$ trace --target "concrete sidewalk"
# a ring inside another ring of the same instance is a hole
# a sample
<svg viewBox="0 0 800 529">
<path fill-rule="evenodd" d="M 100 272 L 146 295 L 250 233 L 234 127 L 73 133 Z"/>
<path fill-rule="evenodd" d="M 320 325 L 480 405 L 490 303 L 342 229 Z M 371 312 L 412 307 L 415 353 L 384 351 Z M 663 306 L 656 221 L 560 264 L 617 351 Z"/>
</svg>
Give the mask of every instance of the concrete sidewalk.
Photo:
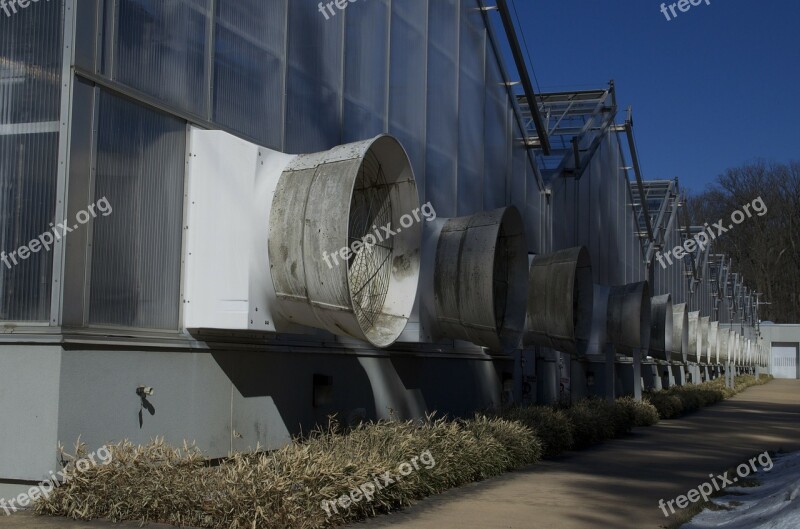
<svg viewBox="0 0 800 529">
<path fill-rule="evenodd" d="M 766 385 L 753 387 L 733 398 L 678 420 L 662 421 L 654 427 L 637 429 L 630 437 L 540 463 L 526 470 L 507 474 L 498 478 L 476 483 L 426 499 L 403 511 L 349 526 L 353 529 L 443 529 L 447 528 L 472 529 L 655 529 L 670 523 L 658 506 L 658 499 L 670 500 L 708 480 L 711 473 L 719 474 L 748 458 L 767 450 L 800 451 L 800 381 L 776 380 Z"/>
<path fill-rule="evenodd" d="M 800 381 L 777 380 L 765 386 L 754 387 L 729 400 L 678 420 L 664 421 L 654 427 L 637 429 L 632 436 L 587 450 L 573 453 L 497 478 L 459 488 L 425 500 L 403 511 L 352 525 L 350 529 L 368 529 L 389 527 L 393 529 L 509 529 L 592 529 L 606 527 L 617 529 L 655 529 L 669 522 L 658 507 L 658 499 L 670 500 L 705 482 L 711 473 L 719 474 L 743 460 L 766 450 L 800 451 Z M 0 529 L 100 529 L 139 526 L 135 523 L 116 525 L 100 521 L 86 523 L 67 520 L 36 517 L 28 513 L 18 513 L 9 517 L 0 516 Z M 170 527 L 152 524 L 151 528 Z"/>
</svg>

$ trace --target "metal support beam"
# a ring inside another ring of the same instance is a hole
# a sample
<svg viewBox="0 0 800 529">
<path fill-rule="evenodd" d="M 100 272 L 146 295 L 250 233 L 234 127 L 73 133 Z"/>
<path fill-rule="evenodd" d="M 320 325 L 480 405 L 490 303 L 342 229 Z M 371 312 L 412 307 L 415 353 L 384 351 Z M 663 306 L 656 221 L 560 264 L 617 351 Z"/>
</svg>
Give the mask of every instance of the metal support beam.
<svg viewBox="0 0 800 529">
<path fill-rule="evenodd" d="M 633 167 L 637 183 L 642 210 L 646 225 L 648 237 L 651 243 L 655 241 L 651 220 L 644 189 L 642 175 L 633 134 L 633 124 L 631 108 L 629 106 L 625 123 L 625 130 L 627 137 L 632 160 Z"/>
<path fill-rule="evenodd" d="M 531 113 L 538 136 L 540 145 L 542 150 L 545 155 L 550 155 L 551 148 L 547 131 L 539 111 L 537 100 L 518 38 L 516 29 L 508 5 L 507 0 L 497 0 L 497 5 L 500 16 L 507 35 L 513 57 L 518 71 L 525 95 L 529 105 Z"/>
</svg>

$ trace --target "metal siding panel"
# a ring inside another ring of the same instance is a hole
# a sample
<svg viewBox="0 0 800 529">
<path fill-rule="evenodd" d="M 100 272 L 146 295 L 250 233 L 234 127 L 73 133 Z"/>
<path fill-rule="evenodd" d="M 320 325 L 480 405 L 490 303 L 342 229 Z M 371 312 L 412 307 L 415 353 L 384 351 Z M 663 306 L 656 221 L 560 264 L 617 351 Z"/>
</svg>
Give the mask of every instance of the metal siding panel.
<svg viewBox="0 0 800 529">
<path fill-rule="evenodd" d="M 331 148 L 342 143 L 343 32 L 345 16 L 339 13 L 327 21 L 319 11 L 316 3 L 309 2 L 291 1 L 289 5 L 288 54 L 287 86 L 286 90 L 285 151 L 293 154 L 316 152 Z"/>
<path fill-rule="evenodd" d="M 421 201 L 425 199 L 426 179 L 425 171 L 426 131 L 427 124 L 426 115 L 428 35 L 428 0 L 396 0 L 392 2 L 389 97 L 389 131 L 402 143 L 408 154 L 414 170 Z"/>
<path fill-rule="evenodd" d="M 425 200 L 433 202 L 439 217 L 453 217 L 458 215 L 456 204 L 457 191 L 459 106 L 458 108 L 459 4 L 458 0 L 436 0 L 429 3 L 428 58 L 428 71 L 435 74 L 427 76 L 427 102 L 426 165 Z"/>
<path fill-rule="evenodd" d="M 387 60 L 389 49 L 389 20 L 390 8 L 385 0 L 374 0 L 354 5 L 345 11 L 344 92 L 343 123 L 342 142 L 346 143 L 364 140 L 386 132 L 387 98 L 388 88 L 386 84 L 389 66 Z"/>
<path fill-rule="evenodd" d="M 522 145 L 512 144 L 512 148 L 511 173 L 509 185 L 509 204 L 516 206 L 523 215 L 527 225 L 529 218 L 536 214 L 531 206 L 531 211 L 528 211 L 529 207 L 527 171 L 529 164 L 526 148 Z M 531 247 L 531 235 L 530 230 L 526 228 L 526 234 L 528 238 L 529 248 Z"/>
<path fill-rule="evenodd" d="M 120 82 L 174 105 L 183 110 L 206 117 L 207 89 L 208 75 L 206 57 L 208 45 L 207 31 L 209 15 L 209 0 L 174 0 L 167 2 L 159 0 L 119 0 L 114 78 Z"/>
<path fill-rule="evenodd" d="M 277 150 L 282 149 L 282 127 L 278 126 L 283 120 L 286 42 L 286 0 L 218 0 L 214 45 L 214 96 L 213 121 L 248 135 L 267 147 Z"/>
<path fill-rule="evenodd" d="M 185 159 L 185 123 L 101 91 L 99 111 L 97 167 L 95 199 L 107 198 L 114 212 L 106 217 L 100 216 L 94 221 L 90 295 L 90 323 L 149 328 L 178 329 L 183 207 L 183 182 Z"/>
<path fill-rule="evenodd" d="M 601 255 L 604 238 L 602 235 L 604 229 L 608 229 L 604 226 L 604 220 L 603 215 L 605 208 L 603 201 L 604 186 L 601 175 L 590 174 L 588 177 L 590 188 L 590 223 L 589 230 L 590 234 L 588 247 L 590 253 L 593 257 L 592 265 L 594 278 L 595 282 L 600 284 L 600 262 L 595 256 Z"/>
<path fill-rule="evenodd" d="M 525 225 L 529 252 L 534 252 L 542 255 L 547 249 L 546 235 L 542 236 L 549 224 L 547 216 L 551 209 L 543 206 L 544 198 L 537 185 L 535 171 L 528 160 L 527 148 L 521 144 L 515 147 L 515 162 L 524 164 L 523 174 L 525 189 Z"/>
<path fill-rule="evenodd" d="M 486 67 L 484 133 L 484 167 L 483 208 L 487 210 L 507 206 L 507 197 L 506 186 L 509 179 L 510 166 L 508 133 L 509 129 L 507 106 L 507 91 L 494 53 L 489 52 L 486 57 Z"/>
<path fill-rule="evenodd" d="M 459 158 L 458 169 L 458 215 L 467 215 L 483 210 L 484 146 L 485 87 L 485 61 L 487 41 L 486 32 L 477 0 L 463 0 L 461 7 L 459 88 L 458 92 L 459 108 L 458 147 Z"/>
</svg>

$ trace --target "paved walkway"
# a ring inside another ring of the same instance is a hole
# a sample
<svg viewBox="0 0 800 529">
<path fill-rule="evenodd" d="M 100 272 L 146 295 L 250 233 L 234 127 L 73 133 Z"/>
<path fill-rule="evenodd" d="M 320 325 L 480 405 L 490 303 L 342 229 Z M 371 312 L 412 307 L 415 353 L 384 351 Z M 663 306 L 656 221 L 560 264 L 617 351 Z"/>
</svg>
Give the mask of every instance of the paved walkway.
<svg viewBox="0 0 800 529">
<path fill-rule="evenodd" d="M 425 500 L 403 511 L 352 525 L 350 529 L 594 529 L 598 528 L 631 529 L 656 529 L 667 522 L 657 504 L 659 499 L 669 500 L 706 481 L 710 473 L 720 473 L 743 460 L 766 450 L 800 451 L 800 381 L 777 380 L 767 385 L 751 388 L 734 398 L 678 420 L 664 421 L 653 427 L 637 429 L 632 436 L 583 451 L 577 452 L 493 479 L 459 488 Z M 101 529 L 139 526 L 135 524 L 114 525 L 104 522 L 79 523 L 61 519 L 39 518 L 25 512 L 9 517 L 0 516 L 0 529 Z M 153 529 L 167 526 L 149 525 Z"/>
<path fill-rule="evenodd" d="M 800 451 L 800 381 L 776 380 L 766 385 L 753 387 L 733 398 L 678 420 L 662 421 L 654 427 L 636 429 L 633 436 L 535 465 L 526 470 L 507 474 L 498 478 L 468 485 L 422 501 L 409 509 L 349 526 L 353 529 L 389 528 L 394 529 L 592 529 L 604 528 L 625 529 L 656 529 L 669 522 L 658 507 L 658 499 L 670 500 L 707 481 L 709 473 L 720 473 L 756 454 L 769 450 Z"/>
</svg>

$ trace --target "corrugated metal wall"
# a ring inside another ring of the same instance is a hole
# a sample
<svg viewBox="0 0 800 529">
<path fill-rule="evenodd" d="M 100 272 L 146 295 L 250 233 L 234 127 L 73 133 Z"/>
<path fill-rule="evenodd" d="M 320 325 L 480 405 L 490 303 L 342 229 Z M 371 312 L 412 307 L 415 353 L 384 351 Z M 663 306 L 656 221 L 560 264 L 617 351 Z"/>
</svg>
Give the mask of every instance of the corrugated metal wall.
<svg viewBox="0 0 800 529">
<path fill-rule="evenodd" d="M 626 164 L 622 156 L 616 135 L 608 133 L 580 179 L 562 178 L 553 183 L 552 201 L 553 205 L 553 239 L 554 249 L 558 249 L 581 245 L 586 246 L 591 256 L 594 282 L 605 285 L 618 285 L 647 280 L 640 243 L 636 235 L 636 222 L 631 201 L 630 188 L 624 168 Z"/>
<path fill-rule="evenodd" d="M 511 195 L 512 168 L 511 139 L 520 137 L 500 69 L 477 0 L 381 0 L 352 4 L 333 15 L 320 13 L 316 0 L 268 0 L 260 2 L 233 0 L 174 0 L 168 3 L 139 0 L 120 0 L 116 3 L 100 0 L 99 9 L 105 12 L 104 58 L 93 72 L 154 97 L 165 104 L 222 125 L 273 149 L 294 153 L 313 152 L 387 132 L 397 135 L 407 149 L 417 172 L 423 200 L 434 199 L 442 215 L 461 215 L 505 205 Z"/>
</svg>

